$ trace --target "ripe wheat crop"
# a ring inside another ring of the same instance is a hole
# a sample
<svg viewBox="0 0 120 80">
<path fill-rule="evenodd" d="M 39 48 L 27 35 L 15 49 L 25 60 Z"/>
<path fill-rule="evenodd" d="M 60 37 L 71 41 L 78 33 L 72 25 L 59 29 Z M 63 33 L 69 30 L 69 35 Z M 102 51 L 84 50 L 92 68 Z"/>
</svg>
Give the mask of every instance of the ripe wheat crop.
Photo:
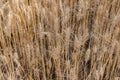
<svg viewBox="0 0 120 80">
<path fill-rule="evenodd" d="M 119 80 L 120 76 L 120 0 L 0 0 L 0 80 Z"/>
</svg>

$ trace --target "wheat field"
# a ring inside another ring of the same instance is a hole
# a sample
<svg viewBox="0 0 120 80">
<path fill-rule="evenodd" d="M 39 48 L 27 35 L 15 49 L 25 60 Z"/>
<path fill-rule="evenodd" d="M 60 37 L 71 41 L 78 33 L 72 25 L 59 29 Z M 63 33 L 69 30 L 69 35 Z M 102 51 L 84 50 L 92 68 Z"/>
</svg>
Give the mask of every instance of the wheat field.
<svg viewBox="0 0 120 80">
<path fill-rule="evenodd" d="M 120 0 L 0 0 L 0 80 L 120 80 L 120 22 Z"/>
</svg>

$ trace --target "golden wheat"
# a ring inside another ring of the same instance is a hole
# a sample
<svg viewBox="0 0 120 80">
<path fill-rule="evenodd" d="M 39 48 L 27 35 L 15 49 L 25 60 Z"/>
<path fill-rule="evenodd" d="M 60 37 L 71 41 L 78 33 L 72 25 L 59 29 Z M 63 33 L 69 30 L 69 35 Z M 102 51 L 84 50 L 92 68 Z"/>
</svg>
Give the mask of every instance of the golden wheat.
<svg viewBox="0 0 120 80">
<path fill-rule="evenodd" d="M 0 80 L 119 80 L 120 76 L 120 58 L 119 60 L 120 52 L 120 0 L 0 0 Z"/>
</svg>

